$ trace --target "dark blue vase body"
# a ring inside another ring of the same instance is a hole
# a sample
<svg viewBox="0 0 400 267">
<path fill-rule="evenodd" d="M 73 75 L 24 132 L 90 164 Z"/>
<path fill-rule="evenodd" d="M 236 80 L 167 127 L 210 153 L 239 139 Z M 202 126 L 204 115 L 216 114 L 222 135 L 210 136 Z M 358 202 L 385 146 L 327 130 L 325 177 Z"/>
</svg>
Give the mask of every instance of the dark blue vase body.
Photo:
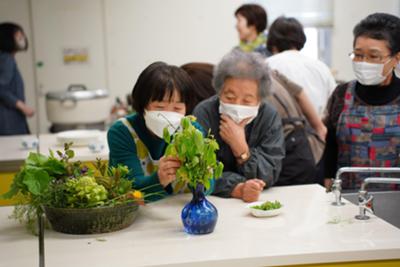
<svg viewBox="0 0 400 267">
<path fill-rule="evenodd" d="M 204 191 L 204 187 L 202 184 L 198 184 L 195 190 L 192 189 L 193 197 L 191 201 L 187 204 L 185 206 L 182 211 L 181 216 L 185 231 L 190 234 L 207 234 L 213 232 L 218 218 L 218 212 L 215 206 L 205 198 Z"/>
</svg>

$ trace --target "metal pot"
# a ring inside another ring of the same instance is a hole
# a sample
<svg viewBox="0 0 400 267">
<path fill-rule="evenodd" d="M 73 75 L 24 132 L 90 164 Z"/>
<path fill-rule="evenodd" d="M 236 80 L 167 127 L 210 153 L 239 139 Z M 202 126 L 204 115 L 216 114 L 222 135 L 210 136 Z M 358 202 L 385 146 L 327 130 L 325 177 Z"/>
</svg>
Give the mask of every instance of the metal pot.
<svg viewBox="0 0 400 267">
<path fill-rule="evenodd" d="M 110 98 L 107 90 L 103 89 L 89 90 L 83 85 L 70 85 L 66 91 L 50 92 L 46 93 L 46 108 L 48 120 L 54 124 L 92 124 L 106 121 L 109 115 L 110 109 Z"/>
</svg>

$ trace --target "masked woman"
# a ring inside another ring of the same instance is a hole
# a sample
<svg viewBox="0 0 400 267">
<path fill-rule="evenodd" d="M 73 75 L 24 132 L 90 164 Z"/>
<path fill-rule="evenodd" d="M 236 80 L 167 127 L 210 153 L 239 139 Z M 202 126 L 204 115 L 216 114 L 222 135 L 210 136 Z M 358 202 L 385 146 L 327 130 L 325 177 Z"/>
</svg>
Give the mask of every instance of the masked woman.
<svg viewBox="0 0 400 267">
<path fill-rule="evenodd" d="M 328 129 L 327 141 L 325 153 L 325 177 L 332 178 L 338 168 L 346 166 L 379 167 L 398 167 L 400 163 L 399 159 L 400 151 L 400 79 L 394 75 L 394 70 L 400 59 L 400 18 L 392 15 L 381 13 L 375 13 L 367 17 L 355 26 L 353 32 L 354 36 L 353 49 L 350 55 L 356 80 L 338 86 L 333 93 L 328 103 L 328 116 L 324 119 Z M 351 189 L 358 188 L 363 178 L 355 174 L 343 179 L 343 188 Z"/>
<path fill-rule="evenodd" d="M 213 85 L 218 94 L 202 102 L 195 108 L 194 113 L 201 125 L 215 137 L 220 147 L 217 157 L 224 165 L 223 176 L 215 181 L 214 194 L 223 197 L 233 197 L 241 199 L 246 202 L 256 201 L 263 190 L 274 185 L 278 178 L 281 168 L 281 161 L 284 156 L 284 137 L 280 118 L 275 110 L 268 104 L 261 100 L 269 94 L 271 83 L 269 70 L 261 55 L 254 53 L 246 53 L 235 49 L 223 58 L 214 71 Z"/>
<path fill-rule="evenodd" d="M 18 52 L 27 50 L 28 46 L 27 39 L 23 30 L 20 26 L 13 23 L 1 23 L 0 26 L 0 135 L 15 135 L 28 134 L 29 130 L 26 118 L 34 115 L 34 110 L 25 103 L 24 83 L 16 63 L 15 54 Z"/>
<path fill-rule="evenodd" d="M 143 190 L 145 194 L 153 193 L 151 197 L 145 199 L 150 201 L 159 199 L 178 190 L 176 186 L 176 172 L 180 165 L 180 161 L 174 157 L 163 157 L 166 145 L 162 138 L 164 129 L 167 125 L 171 134 L 178 128 L 181 119 L 186 113 L 186 103 L 191 102 L 192 91 L 194 87 L 191 79 L 186 72 L 178 67 L 161 62 L 157 62 L 148 66 L 140 75 L 132 91 L 132 106 L 136 113 L 128 116 L 117 121 L 108 131 L 108 141 L 110 152 L 109 157 L 110 165 L 125 164 L 130 170 L 129 176 L 133 181 L 133 188 Z M 194 123 L 197 128 L 201 128 L 198 124 Z"/>
</svg>

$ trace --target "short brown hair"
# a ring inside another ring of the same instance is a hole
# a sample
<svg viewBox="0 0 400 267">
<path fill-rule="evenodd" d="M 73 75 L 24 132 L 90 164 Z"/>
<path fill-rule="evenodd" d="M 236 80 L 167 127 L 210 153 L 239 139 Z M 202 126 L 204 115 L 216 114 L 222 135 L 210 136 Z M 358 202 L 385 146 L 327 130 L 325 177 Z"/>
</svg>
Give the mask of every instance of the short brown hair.
<svg viewBox="0 0 400 267">
<path fill-rule="evenodd" d="M 253 24 L 256 28 L 258 34 L 264 31 L 267 27 L 268 20 L 267 18 L 267 14 L 264 8 L 259 5 L 255 4 L 245 4 L 241 6 L 235 11 L 235 17 L 239 14 L 247 19 L 247 26 L 252 26 Z"/>
</svg>

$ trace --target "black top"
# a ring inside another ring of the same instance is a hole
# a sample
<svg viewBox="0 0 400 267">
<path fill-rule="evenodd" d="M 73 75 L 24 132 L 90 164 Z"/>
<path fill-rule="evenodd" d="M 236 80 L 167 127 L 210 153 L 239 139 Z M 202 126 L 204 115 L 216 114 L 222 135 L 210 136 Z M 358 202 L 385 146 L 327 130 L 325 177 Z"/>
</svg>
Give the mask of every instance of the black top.
<svg viewBox="0 0 400 267">
<path fill-rule="evenodd" d="M 336 137 L 336 129 L 338 120 L 344 106 L 344 96 L 349 83 L 338 85 L 328 101 L 327 110 L 327 114 L 324 120 L 324 122 L 328 130 L 324 155 L 325 169 L 325 178 L 333 178 L 337 170 L 337 165 L 338 147 Z M 354 101 L 362 105 L 367 105 L 376 106 L 388 104 L 400 97 L 400 79 L 393 74 L 391 83 L 386 86 L 381 86 L 377 85 L 371 86 L 366 86 L 356 82 L 355 94 Z"/>
<path fill-rule="evenodd" d="M 379 105 L 384 105 L 388 104 L 397 98 L 400 94 L 400 79 L 393 75 L 391 83 L 387 86 L 376 86 L 378 85 L 370 86 L 366 86 L 361 84 L 357 82 L 355 91 L 360 100 L 366 103 L 366 104 L 374 106 Z"/>
</svg>

